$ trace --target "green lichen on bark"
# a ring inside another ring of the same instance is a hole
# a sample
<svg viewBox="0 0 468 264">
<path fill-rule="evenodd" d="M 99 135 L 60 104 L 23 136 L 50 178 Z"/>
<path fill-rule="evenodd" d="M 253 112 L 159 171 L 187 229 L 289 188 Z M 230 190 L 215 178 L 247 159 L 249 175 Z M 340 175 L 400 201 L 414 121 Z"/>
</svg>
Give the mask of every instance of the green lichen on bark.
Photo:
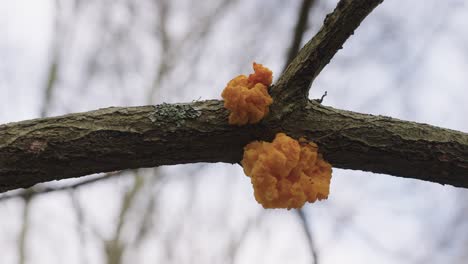
<svg viewBox="0 0 468 264">
<path fill-rule="evenodd" d="M 167 122 L 174 123 L 176 127 L 181 127 L 185 124 L 186 120 L 194 119 L 200 116 L 201 112 L 194 109 L 194 107 L 189 104 L 170 104 L 165 103 L 154 106 L 154 111 L 148 114 L 149 119 L 156 125 L 160 124 L 161 121 Z"/>
</svg>

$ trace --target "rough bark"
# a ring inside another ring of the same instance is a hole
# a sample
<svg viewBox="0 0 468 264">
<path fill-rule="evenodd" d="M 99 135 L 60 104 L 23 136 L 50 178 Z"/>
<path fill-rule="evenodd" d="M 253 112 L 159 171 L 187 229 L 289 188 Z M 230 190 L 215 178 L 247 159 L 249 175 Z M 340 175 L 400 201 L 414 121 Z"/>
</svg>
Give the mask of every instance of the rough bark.
<svg viewBox="0 0 468 264">
<path fill-rule="evenodd" d="M 340 110 L 329 107 L 325 107 L 315 102 L 311 102 L 304 108 L 307 110 L 290 116 L 283 126 L 291 135 L 307 137 L 318 142 L 325 158 L 331 162 L 334 167 L 375 172 L 410 178 L 418 179 L 461 187 L 468 187 L 468 134 L 425 124 L 410 122 L 384 116 L 376 116 Z"/>
<path fill-rule="evenodd" d="M 0 191 L 30 186 L 36 183 L 124 169 L 199 162 L 221 162 L 236 163 L 241 161 L 243 146 L 254 139 L 271 140 L 276 132 L 282 131 L 297 138 L 302 137 L 319 142 L 320 150 L 335 168 L 356 169 L 426 180 L 468 188 L 468 134 L 423 124 L 403 121 L 387 117 L 362 114 L 326 107 L 310 101 L 305 108 L 294 112 L 281 123 L 263 123 L 259 125 L 241 127 L 231 126 L 226 123 L 228 112 L 224 109 L 222 101 L 211 100 L 184 104 L 149 106 L 122 108 L 115 107 L 57 117 L 31 120 L 0 126 Z"/>
</svg>

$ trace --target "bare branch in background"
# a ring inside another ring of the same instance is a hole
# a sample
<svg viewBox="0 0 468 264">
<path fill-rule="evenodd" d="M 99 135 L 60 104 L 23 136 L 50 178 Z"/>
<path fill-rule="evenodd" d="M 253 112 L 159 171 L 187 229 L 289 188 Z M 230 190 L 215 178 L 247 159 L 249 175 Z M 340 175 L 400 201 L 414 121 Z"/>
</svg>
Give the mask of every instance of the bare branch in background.
<svg viewBox="0 0 468 264">
<path fill-rule="evenodd" d="M 74 189 L 72 189 L 69 196 L 70 198 L 73 209 L 76 215 L 77 223 L 78 221 L 76 228 L 77 232 L 76 232 L 79 237 L 80 250 L 81 254 L 79 254 L 80 260 L 79 258 L 79 263 L 83 263 L 84 264 L 88 263 L 88 258 L 87 260 L 85 249 L 86 239 L 86 235 L 84 231 L 83 232 L 85 225 L 85 220 L 84 211 Z"/>
<path fill-rule="evenodd" d="M 55 3 L 56 9 L 56 13 L 54 17 L 54 37 L 52 41 L 51 49 L 50 53 L 52 54 L 50 63 L 47 75 L 44 92 L 43 102 L 40 113 L 40 116 L 43 117 L 47 116 L 51 103 L 54 89 L 56 85 L 57 78 L 59 69 L 60 51 L 60 44 L 63 39 L 62 37 L 64 24 L 61 18 L 61 7 L 60 0 L 56 0 Z"/>
<path fill-rule="evenodd" d="M 314 243 L 312 231 L 309 226 L 308 223 L 307 218 L 306 216 L 303 208 L 299 208 L 301 209 L 296 210 L 297 214 L 299 217 L 301 226 L 302 226 L 304 233 L 305 236 L 308 243 L 309 251 L 314 264 L 318 264 L 319 263 L 317 250 Z"/>
<path fill-rule="evenodd" d="M 153 104 L 155 99 L 156 91 L 161 88 L 162 83 L 163 79 L 172 68 L 174 63 L 171 58 L 170 53 L 171 40 L 169 36 L 167 22 L 170 9 L 170 2 L 166 0 L 155 0 L 156 5 L 158 14 L 158 23 L 156 26 L 156 32 L 160 42 L 161 48 L 160 53 L 160 60 L 158 64 L 158 70 L 149 89 L 147 97 L 147 104 Z"/>
<path fill-rule="evenodd" d="M 63 191 L 72 190 L 76 189 L 98 182 L 119 176 L 126 171 L 118 171 L 116 172 L 110 172 L 103 175 L 86 179 L 85 180 L 70 184 L 61 186 L 51 186 L 48 184 L 41 185 L 37 185 L 33 187 L 15 192 L 11 194 L 5 194 L 0 196 L 0 202 L 16 198 L 23 198 L 31 196 L 34 197 L 38 195 L 47 194 L 47 193 Z"/>
<path fill-rule="evenodd" d="M 110 240 L 104 241 L 106 256 L 107 259 L 106 264 L 122 264 L 122 258 L 126 248 L 126 243 L 121 239 L 122 234 L 122 230 L 126 222 L 128 213 L 134 202 L 139 192 L 144 185 L 144 178 L 141 174 L 140 176 L 136 170 L 133 184 L 129 191 L 124 195 L 121 208 L 117 222 L 116 228 L 114 232 L 113 236 Z"/>
<path fill-rule="evenodd" d="M 62 68 L 61 61 L 62 58 L 61 53 L 67 37 L 72 29 L 73 23 L 76 19 L 83 5 L 82 0 L 77 0 L 75 3 L 75 7 L 72 11 L 71 16 L 64 17 L 63 6 L 64 4 L 62 0 L 55 0 L 55 4 L 56 10 L 54 18 L 52 41 L 50 49 L 50 62 L 46 74 L 46 81 L 44 84 L 44 94 L 42 104 L 40 111 L 40 116 L 45 117 L 48 115 L 52 105 L 53 97 L 57 84 L 58 79 Z"/>
<path fill-rule="evenodd" d="M 302 4 L 300 7 L 298 17 L 294 31 L 293 40 L 290 46 L 286 57 L 286 61 L 282 71 L 283 73 L 287 67 L 296 56 L 301 47 L 301 45 L 304 34 L 308 27 L 308 19 L 310 11 L 316 2 L 316 0 L 303 0 Z"/>
<path fill-rule="evenodd" d="M 41 110 L 41 117 L 43 117 L 47 116 L 47 114 L 50 103 L 57 78 L 58 66 L 59 61 L 57 51 L 56 52 L 54 48 L 54 53 L 52 61 L 50 65 L 47 82 L 45 90 L 45 94 L 44 103 Z"/>
<path fill-rule="evenodd" d="M 150 178 L 148 183 L 146 184 L 148 188 L 146 197 L 149 197 L 146 202 L 145 210 L 141 214 L 141 219 L 140 223 L 136 225 L 135 239 L 132 243 L 132 248 L 138 248 L 148 235 L 152 232 L 154 227 L 155 215 L 158 211 L 158 203 L 160 192 L 162 188 L 163 184 L 163 176 L 159 168 L 155 168 Z"/>
<path fill-rule="evenodd" d="M 22 219 L 22 223 L 20 232 L 18 240 L 18 254 L 19 258 L 18 260 L 18 264 L 25 264 L 27 260 L 27 241 L 28 233 L 30 226 L 30 221 L 29 217 L 31 202 L 30 204 L 31 200 L 32 197 L 26 197 L 22 200 L 24 201 L 24 205 Z"/>
</svg>

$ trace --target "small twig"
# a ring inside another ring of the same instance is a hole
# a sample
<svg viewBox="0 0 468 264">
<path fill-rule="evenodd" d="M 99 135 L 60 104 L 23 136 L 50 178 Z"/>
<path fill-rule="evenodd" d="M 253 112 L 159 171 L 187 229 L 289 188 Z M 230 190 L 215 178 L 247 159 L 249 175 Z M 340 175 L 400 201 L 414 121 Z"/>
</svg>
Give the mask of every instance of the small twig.
<svg viewBox="0 0 468 264">
<path fill-rule="evenodd" d="M 319 104 L 323 104 L 322 103 L 324 99 L 327 95 L 327 91 L 325 91 L 323 95 L 322 95 L 320 99 L 315 99 L 313 100 L 319 103 Z"/>
<path fill-rule="evenodd" d="M 316 249 L 312 234 L 312 231 L 308 225 L 307 218 L 306 216 L 303 208 L 301 208 L 296 211 L 299 217 L 302 227 L 303 227 L 304 233 L 308 242 L 309 250 L 314 264 L 318 264 L 318 258 L 317 249 Z"/>
<path fill-rule="evenodd" d="M 202 100 L 202 97 L 201 96 L 199 97 L 198 98 L 191 101 L 193 103 L 198 102 Z"/>
</svg>

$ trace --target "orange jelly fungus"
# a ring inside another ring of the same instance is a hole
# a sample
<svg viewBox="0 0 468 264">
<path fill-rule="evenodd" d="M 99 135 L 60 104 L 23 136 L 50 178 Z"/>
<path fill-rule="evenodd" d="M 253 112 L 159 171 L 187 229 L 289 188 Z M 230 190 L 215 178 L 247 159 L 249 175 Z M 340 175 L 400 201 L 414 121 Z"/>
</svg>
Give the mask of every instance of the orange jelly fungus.
<svg viewBox="0 0 468 264">
<path fill-rule="evenodd" d="M 243 160 L 241 161 L 245 174 L 250 177 L 254 190 L 255 199 L 265 208 L 301 208 L 306 202 L 311 202 L 328 198 L 332 167 L 328 162 L 324 161 L 321 155 L 317 153 L 318 147 L 314 142 L 301 143 L 283 133 L 277 133 L 273 142 L 254 141 L 245 146 Z"/>
<path fill-rule="evenodd" d="M 247 77 L 244 75 L 240 75 L 229 81 L 222 93 L 222 97 L 224 100 L 224 107 L 231 111 L 229 118 L 229 124 L 242 126 L 241 125 L 258 123 L 262 118 L 268 114 L 270 105 L 272 104 L 273 100 L 268 93 L 268 88 L 272 82 L 272 72 L 261 64 L 253 63 L 254 73 Z"/>
</svg>

